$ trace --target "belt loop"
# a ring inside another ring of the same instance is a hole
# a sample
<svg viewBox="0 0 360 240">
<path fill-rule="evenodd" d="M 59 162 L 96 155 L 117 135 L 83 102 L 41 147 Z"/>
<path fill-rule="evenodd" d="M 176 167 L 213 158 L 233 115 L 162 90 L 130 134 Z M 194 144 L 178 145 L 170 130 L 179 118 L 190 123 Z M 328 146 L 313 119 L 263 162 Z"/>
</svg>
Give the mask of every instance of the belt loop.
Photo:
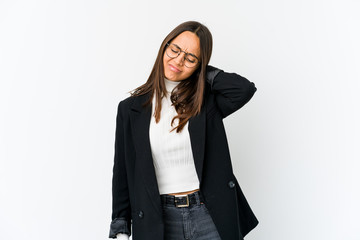
<svg viewBox="0 0 360 240">
<path fill-rule="evenodd" d="M 199 197 L 200 191 L 196 191 L 198 192 L 195 192 L 196 204 L 199 205 L 200 205 L 200 195 Z"/>
</svg>

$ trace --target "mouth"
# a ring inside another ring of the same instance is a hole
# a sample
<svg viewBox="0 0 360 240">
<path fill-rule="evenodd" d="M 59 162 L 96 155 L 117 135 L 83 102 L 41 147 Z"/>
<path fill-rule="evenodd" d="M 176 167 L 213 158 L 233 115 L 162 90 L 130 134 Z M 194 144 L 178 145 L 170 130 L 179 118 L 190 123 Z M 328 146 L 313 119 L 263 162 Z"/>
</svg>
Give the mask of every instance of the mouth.
<svg viewBox="0 0 360 240">
<path fill-rule="evenodd" d="M 170 70 L 171 70 L 175 72 L 181 72 L 179 69 L 170 64 L 169 63 Z"/>
</svg>

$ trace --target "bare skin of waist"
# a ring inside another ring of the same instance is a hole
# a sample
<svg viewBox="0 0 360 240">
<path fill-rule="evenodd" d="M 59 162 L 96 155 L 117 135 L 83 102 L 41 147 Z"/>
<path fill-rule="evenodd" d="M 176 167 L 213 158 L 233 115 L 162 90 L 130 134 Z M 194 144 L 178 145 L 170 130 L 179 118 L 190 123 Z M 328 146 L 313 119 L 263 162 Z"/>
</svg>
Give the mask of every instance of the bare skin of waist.
<svg viewBox="0 0 360 240">
<path fill-rule="evenodd" d="M 167 193 L 170 195 L 175 195 L 173 196 L 178 195 L 185 195 L 190 194 L 194 192 L 199 191 L 199 189 L 194 189 L 196 190 L 193 190 L 185 192 L 171 193 Z"/>
</svg>

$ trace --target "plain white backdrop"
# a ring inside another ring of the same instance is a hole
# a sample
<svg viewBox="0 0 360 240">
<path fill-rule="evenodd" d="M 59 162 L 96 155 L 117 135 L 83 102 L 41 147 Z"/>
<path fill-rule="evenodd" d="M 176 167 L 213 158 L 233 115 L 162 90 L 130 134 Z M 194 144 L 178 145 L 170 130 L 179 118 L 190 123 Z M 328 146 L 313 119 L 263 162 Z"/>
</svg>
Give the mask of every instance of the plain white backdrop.
<svg viewBox="0 0 360 240">
<path fill-rule="evenodd" d="M 162 40 L 175 27 L 184 21 L 195 20 L 205 24 L 213 34 L 214 46 L 210 64 L 229 72 L 235 72 L 254 82 L 258 90 L 248 104 L 224 120 L 235 174 L 260 223 L 245 240 L 343 240 L 359 240 L 360 204 L 360 112 L 360 64 L 359 2 L 354 0 L 296 0 L 217 1 L 100 1 L 78 0 L 48 1 L 0 0 L 0 239 L 7 240 L 23 239 L 46 240 L 108 239 L 111 216 L 111 184 L 114 147 L 116 108 L 119 101 L 129 96 L 128 92 L 145 82 L 149 76 Z"/>
</svg>

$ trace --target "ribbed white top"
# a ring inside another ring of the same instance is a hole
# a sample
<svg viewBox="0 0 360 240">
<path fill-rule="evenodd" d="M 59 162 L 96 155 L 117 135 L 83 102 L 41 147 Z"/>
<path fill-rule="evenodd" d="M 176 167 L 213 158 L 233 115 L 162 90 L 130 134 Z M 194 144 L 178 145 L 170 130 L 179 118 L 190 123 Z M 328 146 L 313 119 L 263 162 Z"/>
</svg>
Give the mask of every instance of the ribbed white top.
<svg viewBox="0 0 360 240">
<path fill-rule="evenodd" d="M 178 125 L 180 119 L 176 119 L 173 126 L 170 125 L 173 117 L 177 115 L 175 107 L 171 105 L 170 94 L 173 89 L 179 82 L 172 81 L 165 78 L 164 80 L 168 94 L 168 96 L 162 98 L 162 106 L 160 120 L 156 125 L 154 114 L 155 110 L 156 97 L 153 98 L 153 102 L 152 114 L 149 131 L 149 136 L 153 160 L 160 194 L 164 194 L 190 191 L 199 188 L 199 181 L 194 163 L 191 146 L 190 138 L 188 130 L 188 121 L 180 133 L 176 133 L 176 129 L 170 133 L 172 128 Z"/>
</svg>

